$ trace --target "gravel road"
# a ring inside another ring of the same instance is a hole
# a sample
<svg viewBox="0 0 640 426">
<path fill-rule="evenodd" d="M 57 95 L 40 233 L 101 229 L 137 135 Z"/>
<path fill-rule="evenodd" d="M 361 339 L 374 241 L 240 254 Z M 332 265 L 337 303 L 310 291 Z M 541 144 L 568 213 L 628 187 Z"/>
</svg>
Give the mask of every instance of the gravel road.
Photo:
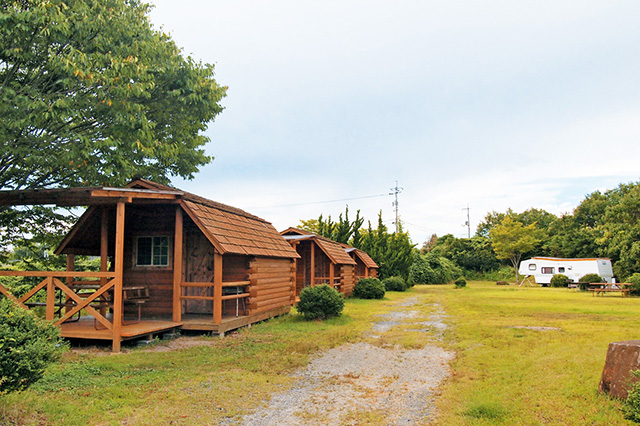
<svg viewBox="0 0 640 426">
<path fill-rule="evenodd" d="M 266 406 L 243 418 L 239 424 L 246 425 L 354 425 L 358 424 L 417 425 L 429 424 L 435 417 L 434 390 L 449 374 L 448 363 L 454 355 L 433 344 L 428 344 L 422 349 L 406 349 L 399 347 L 380 347 L 363 342 L 342 346 L 320 353 L 305 368 L 293 374 L 298 379 L 293 388 L 286 392 L 273 396 Z M 444 322 L 446 315 L 438 305 L 433 305 L 431 314 L 422 318 L 413 307 L 419 302 L 415 297 L 396 305 L 393 311 L 383 316 L 374 325 L 371 331 L 372 338 L 395 327 L 418 327 L 412 331 L 427 332 L 440 337 L 446 326 Z"/>
</svg>

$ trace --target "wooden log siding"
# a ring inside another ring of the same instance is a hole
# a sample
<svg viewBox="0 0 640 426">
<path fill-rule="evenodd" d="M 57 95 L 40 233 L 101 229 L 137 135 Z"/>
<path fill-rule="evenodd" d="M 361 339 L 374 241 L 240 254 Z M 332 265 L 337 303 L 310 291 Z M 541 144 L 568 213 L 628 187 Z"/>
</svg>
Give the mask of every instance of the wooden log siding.
<svg viewBox="0 0 640 426">
<path fill-rule="evenodd" d="M 354 265 L 341 265 L 340 272 L 340 283 L 341 281 L 340 291 L 346 296 L 350 296 L 352 293 L 355 285 L 354 272 Z"/>
<path fill-rule="evenodd" d="M 282 259 L 255 257 L 250 261 L 249 278 L 250 284 L 249 313 L 251 315 L 256 314 L 273 309 L 292 305 L 295 298 L 295 284 L 294 280 L 295 272 L 295 263 L 290 259 Z"/>
</svg>

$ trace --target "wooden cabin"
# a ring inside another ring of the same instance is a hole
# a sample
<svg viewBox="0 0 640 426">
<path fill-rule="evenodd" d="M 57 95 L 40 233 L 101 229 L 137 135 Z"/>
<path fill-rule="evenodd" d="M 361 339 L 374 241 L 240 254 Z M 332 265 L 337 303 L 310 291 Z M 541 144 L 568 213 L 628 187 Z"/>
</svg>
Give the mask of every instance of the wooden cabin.
<svg viewBox="0 0 640 426">
<path fill-rule="evenodd" d="M 54 204 L 60 206 L 89 206 L 56 250 L 57 254 L 67 254 L 67 271 L 0 271 L 0 276 L 36 276 L 45 278 L 36 288 L 18 299 L 0 284 L 0 292 L 23 307 L 44 309 L 46 318 L 60 326 L 62 337 L 113 340 L 113 351 L 119 351 L 122 340 L 157 333 L 175 328 L 210 331 L 217 334 L 288 312 L 295 301 L 295 260 L 300 257 L 269 222 L 239 209 L 222 204 L 167 186 L 144 180 L 135 180 L 125 188 L 82 188 L 0 191 L 0 205 Z M 75 255 L 100 256 L 100 272 L 74 272 Z M 33 297 L 42 292 L 47 296 Z"/>
<path fill-rule="evenodd" d="M 377 278 L 379 266 L 377 264 L 366 252 L 360 249 L 352 247 L 346 244 L 342 244 L 345 250 L 356 263 L 354 270 L 354 283 L 356 283 L 362 278 Z"/>
<path fill-rule="evenodd" d="M 282 237 L 290 243 L 300 257 L 297 261 L 295 278 L 296 286 L 296 295 L 299 295 L 303 288 L 320 284 L 327 284 L 335 288 L 346 296 L 351 295 L 354 285 L 354 269 L 356 262 L 350 257 L 339 243 L 312 233 L 296 228 L 290 228 L 281 232 Z"/>
</svg>

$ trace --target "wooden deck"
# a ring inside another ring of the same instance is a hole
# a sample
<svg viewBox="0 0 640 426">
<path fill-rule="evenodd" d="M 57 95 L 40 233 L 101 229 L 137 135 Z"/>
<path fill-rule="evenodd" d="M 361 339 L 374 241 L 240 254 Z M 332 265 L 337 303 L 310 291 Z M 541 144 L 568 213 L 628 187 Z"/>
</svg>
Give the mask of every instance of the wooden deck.
<svg viewBox="0 0 640 426">
<path fill-rule="evenodd" d="M 105 340 L 113 340 L 112 332 L 98 324 L 96 330 L 96 324 L 93 317 L 82 317 L 79 321 L 60 324 L 61 336 L 67 338 L 75 338 Z M 143 320 L 136 323 L 123 325 L 121 329 L 121 335 L 123 340 L 133 339 L 134 338 L 170 330 L 182 326 L 182 322 L 177 322 L 158 320 Z"/>
<path fill-rule="evenodd" d="M 221 334 L 261 321 L 290 312 L 290 305 L 265 311 L 256 314 L 245 316 L 222 318 L 221 324 L 214 324 L 211 315 L 202 315 L 182 314 L 182 324 L 181 329 L 187 330 L 204 331 L 210 331 L 215 334 Z"/>
</svg>

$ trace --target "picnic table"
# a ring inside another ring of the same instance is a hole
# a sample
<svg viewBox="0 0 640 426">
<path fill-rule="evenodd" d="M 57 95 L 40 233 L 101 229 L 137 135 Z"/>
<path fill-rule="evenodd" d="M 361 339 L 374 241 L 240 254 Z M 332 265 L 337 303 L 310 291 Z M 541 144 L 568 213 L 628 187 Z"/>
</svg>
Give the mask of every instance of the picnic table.
<svg viewBox="0 0 640 426">
<path fill-rule="evenodd" d="M 602 295 L 608 292 L 616 293 L 620 293 L 624 297 L 629 297 L 632 288 L 628 288 L 633 284 L 629 283 L 588 283 L 588 291 L 592 292 L 594 296 L 598 295 Z"/>
</svg>

